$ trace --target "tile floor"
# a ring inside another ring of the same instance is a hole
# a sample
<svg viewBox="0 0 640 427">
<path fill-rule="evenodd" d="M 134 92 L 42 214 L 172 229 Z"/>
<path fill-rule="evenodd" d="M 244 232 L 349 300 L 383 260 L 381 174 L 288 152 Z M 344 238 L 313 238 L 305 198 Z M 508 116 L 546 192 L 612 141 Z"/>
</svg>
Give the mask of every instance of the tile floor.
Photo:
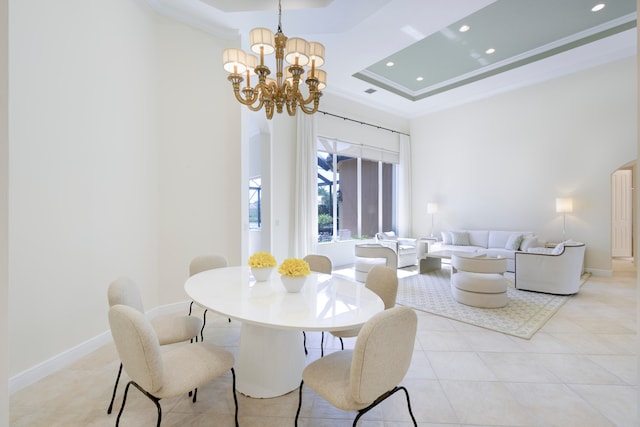
<svg viewBox="0 0 640 427">
<path fill-rule="evenodd" d="M 630 261 L 618 260 L 613 277 L 592 277 L 530 341 L 520 339 L 421 312 L 412 364 L 404 382 L 411 395 L 413 410 L 420 426 L 638 426 L 637 294 L 637 275 Z M 119 362 L 113 345 L 107 345 L 65 369 L 13 394 L 10 403 L 11 427 L 58 426 L 114 426 L 122 395 L 120 391 L 114 413 L 107 416 L 106 411 Z M 195 405 L 185 396 L 161 401 L 164 413 L 162 426 L 233 426 L 233 402 L 231 394 L 231 375 L 227 374 L 199 390 L 198 401 Z M 272 399 L 254 399 L 238 394 L 240 427 L 292 426 L 297 404 L 297 391 Z M 304 427 L 351 426 L 354 415 L 333 408 L 305 387 L 300 425 Z M 362 418 L 359 425 L 363 427 L 410 426 L 405 400 L 400 392 Z M 120 426 L 155 426 L 156 412 L 153 403 L 132 388 Z M 204 337 L 234 351 L 238 343 L 239 323 L 211 317 Z M 309 361 L 319 357 L 320 333 L 308 333 Z M 332 351 L 339 347 L 339 342 L 330 338 L 327 348 Z M 345 340 L 348 347 L 353 340 Z"/>
</svg>

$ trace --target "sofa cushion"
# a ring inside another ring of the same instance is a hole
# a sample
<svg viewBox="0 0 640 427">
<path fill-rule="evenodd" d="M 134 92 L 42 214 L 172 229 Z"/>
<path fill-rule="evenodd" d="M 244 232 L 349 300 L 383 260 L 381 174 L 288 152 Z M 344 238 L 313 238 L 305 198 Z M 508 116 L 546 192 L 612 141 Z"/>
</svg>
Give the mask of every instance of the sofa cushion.
<svg viewBox="0 0 640 427">
<path fill-rule="evenodd" d="M 469 237 L 469 241 L 471 246 L 476 246 L 485 248 L 489 247 L 488 243 L 489 243 L 489 230 L 467 230 Z"/>
<path fill-rule="evenodd" d="M 495 258 L 497 257 L 501 257 L 509 259 L 514 259 L 515 257 L 515 251 L 503 248 L 488 248 L 485 252 L 487 256 Z"/>
<path fill-rule="evenodd" d="M 389 231 L 385 232 L 377 233 L 376 237 L 380 240 L 395 240 L 398 238 L 397 237 L 394 231 Z"/>
<path fill-rule="evenodd" d="M 451 231 L 451 244 L 457 246 L 470 246 L 469 233 L 465 231 Z"/>
<path fill-rule="evenodd" d="M 495 230 L 490 230 L 488 238 L 488 246 L 486 247 L 493 248 L 505 248 L 506 244 L 508 240 L 512 234 L 516 233 L 515 231 Z"/>
<path fill-rule="evenodd" d="M 398 251 L 401 253 L 417 252 L 417 250 L 416 246 L 408 245 L 404 245 L 400 244 L 398 247 Z"/>
<path fill-rule="evenodd" d="M 509 237 L 504 247 L 505 249 L 514 250 L 518 250 L 523 239 L 523 235 L 519 233 L 512 233 Z"/>
<path fill-rule="evenodd" d="M 526 252 L 530 248 L 532 248 L 538 246 L 538 239 L 536 235 L 534 234 L 530 234 L 532 235 L 524 235 L 522 240 L 520 244 L 520 250 Z"/>
<path fill-rule="evenodd" d="M 442 238 L 442 244 L 447 245 L 451 245 L 452 243 L 451 233 L 448 231 L 443 231 L 441 232 Z"/>
</svg>

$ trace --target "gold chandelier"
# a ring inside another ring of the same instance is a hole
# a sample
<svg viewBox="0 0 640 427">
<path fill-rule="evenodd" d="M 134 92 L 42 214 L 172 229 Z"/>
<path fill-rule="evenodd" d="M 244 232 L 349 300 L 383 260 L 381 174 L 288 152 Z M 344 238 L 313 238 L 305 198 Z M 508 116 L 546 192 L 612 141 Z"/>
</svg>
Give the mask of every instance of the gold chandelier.
<svg viewBox="0 0 640 427">
<path fill-rule="evenodd" d="M 326 85 L 326 72 L 319 69 L 324 63 L 324 46 L 316 42 L 308 42 L 300 38 L 287 38 L 281 31 L 281 0 L 278 2 L 278 28 L 275 34 L 267 28 L 253 28 L 250 33 L 250 43 L 251 51 L 259 55 L 259 57 L 236 48 L 231 48 L 223 50 L 223 59 L 224 69 L 230 73 L 228 79 L 232 84 L 236 99 L 253 111 L 258 111 L 264 106 L 267 119 L 271 119 L 275 111 L 282 113 L 284 105 L 290 116 L 295 116 L 298 105 L 305 114 L 313 114 L 318 110 L 319 100 Z M 276 61 L 276 79 L 267 78 L 271 71 L 264 63 L 264 56 L 275 52 Z M 306 65 L 307 69 L 305 82 L 308 90 L 308 97 L 304 96 L 300 90 Z M 250 76 L 258 76 L 256 84 L 252 88 Z M 283 68 L 283 60 L 286 60 L 289 66 Z M 246 85 L 241 89 L 241 83 L 246 79 Z"/>
</svg>

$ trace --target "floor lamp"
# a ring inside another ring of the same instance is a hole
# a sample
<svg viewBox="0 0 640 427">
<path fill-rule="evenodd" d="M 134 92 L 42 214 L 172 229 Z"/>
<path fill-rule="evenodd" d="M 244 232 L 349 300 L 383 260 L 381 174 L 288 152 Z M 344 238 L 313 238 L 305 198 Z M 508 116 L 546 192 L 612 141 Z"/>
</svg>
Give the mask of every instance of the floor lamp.
<svg viewBox="0 0 640 427">
<path fill-rule="evenodd" d="M 556 198 L 556 213 L 563 213 L 563 241 L 566 240 L 565 234 L 566 228 L 566 213 L 571 213 L 573 210 L 573 202 L 571 198 Z"/>
<path fill-rule="evenodd" d="M 437 203 L 428 203 L 427 206 L 427 213 L 431 215 L 431 232 L 430 236 L 434 238 L 434 214 L 438 212 L 438 207 Z"/>
</svg>

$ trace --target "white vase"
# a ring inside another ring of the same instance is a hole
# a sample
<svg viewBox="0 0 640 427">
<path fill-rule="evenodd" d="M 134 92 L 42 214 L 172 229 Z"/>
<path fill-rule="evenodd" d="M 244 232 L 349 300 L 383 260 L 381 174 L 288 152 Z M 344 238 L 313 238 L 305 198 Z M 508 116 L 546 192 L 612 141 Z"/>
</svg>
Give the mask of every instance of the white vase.
<svg viewBox="0 0 640 427">
<path fill-rule="evenodd" d="M 292 277 L 284 275 L 281 275 L 281 280 L 287 292 L 292 293 L 296 293 L 300 292 L 306 280 L 306 276 L 298 277 Z"/>
<path fill-rule="evenodd" d="M 252 274 L 257 282 L 263 282 L 268 280 L 273 270 L 273 267 L 265 267 L 263 268 L 251 268 L 251 270 Z"/>
</svg>

